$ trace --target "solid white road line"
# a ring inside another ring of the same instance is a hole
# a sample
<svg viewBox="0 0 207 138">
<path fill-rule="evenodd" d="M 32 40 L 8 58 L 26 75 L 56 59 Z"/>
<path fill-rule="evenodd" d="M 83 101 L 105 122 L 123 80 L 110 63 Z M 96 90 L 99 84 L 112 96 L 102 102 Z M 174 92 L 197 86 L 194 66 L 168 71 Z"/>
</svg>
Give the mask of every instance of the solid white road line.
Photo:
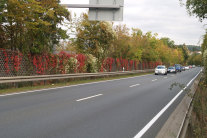
<svg viewBox="0 0 207 138">
<path fill-rule="evenodd" d="M 89 99 L 94 98 L 100 96 L 104 95 L 103 94 L 100 94 L 96 95 L 84 98 L 76 100 L 77 102 Z"/>
<path fill-rule="evenodd" d="M 131 88 L 137 86 L 141 85 L 140 84 L 137 84 L 129 86 Z"/>
<path fill-rule="evenodd" d="M 47 91 L 52 90 L 60 89 L 73 87 L 82 86 L 86 85 L 95 84 L 107 82 L 110 82 L 115 81 L 128 79 L 137 78 L 145 76 L 153 75 L 151 74 L 146 74 L 148 75 L 143 75 L 132 77 L 117 79 L 102 81 L 94 82 L 90 83 L 86 83 L 74 85 L 60 87 L 52 88 L 44 89 L 29 91 L 15 93 L 7 94 L 0 95 L 0 97 L 8 96 L 17 95 L 31 93 L 43 91 Z"/>
<path fill-rule="evenodd" d="M 157 79 L 153 79 L 155 80 L 151 80 L 153 81 L 157 81 Z"/>
<path fill-rule="evenodd" d="M 145 125 L 144 128 L 141 129 L 136 136 L 133 137 L 136 138 L 141 138 L 146 132 L 147 131 L 148 131 L 151 126 L 158 120 L 156 119 L 159 119 L 162 114 L 170 107 L 173 103 L 182 93 L 187 87 L 188 86 L 189 86 L 200 73 L 201 71 L 187 84 L 187 86 L 178 93 L 165 107 L 153 118 L 152 119 L 152 120 Z"/>
</svg>

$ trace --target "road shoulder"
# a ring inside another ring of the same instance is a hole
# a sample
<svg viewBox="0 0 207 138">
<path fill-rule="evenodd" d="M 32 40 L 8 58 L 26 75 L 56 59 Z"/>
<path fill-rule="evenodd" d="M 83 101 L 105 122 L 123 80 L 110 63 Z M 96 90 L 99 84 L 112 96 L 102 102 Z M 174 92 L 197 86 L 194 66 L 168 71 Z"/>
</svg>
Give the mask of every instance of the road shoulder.
<svg viewBox="0 0 207 138">
<path fill-rule="evenodd" d="M 156 138 L 175 138 L 179 137 L 180 134 L 183 127 L 184 122 L 190 106 L 192 99 L 192 94 L 193 96 L 196 90 L 200 79 L 200 74 L 196 79 L 192 85 L 190 89 L 190 92 L 187 93 L 183 99 L 176 108 L 165 123 L 157 135 Z"/>
</svg>

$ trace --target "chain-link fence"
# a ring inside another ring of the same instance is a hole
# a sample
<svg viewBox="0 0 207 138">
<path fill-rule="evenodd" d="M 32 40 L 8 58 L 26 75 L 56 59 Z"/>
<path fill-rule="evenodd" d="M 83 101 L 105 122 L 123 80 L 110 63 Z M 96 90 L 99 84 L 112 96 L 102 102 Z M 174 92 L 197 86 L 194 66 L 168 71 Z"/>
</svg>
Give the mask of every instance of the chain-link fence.
<svg viewBox="0 0 207 138">
<path fill-rule="evenodd" d="M 61 74 L 89 72 L 95 72 L 90 69 L 92 65 L 88 61 L 86 56 L 82 54 L 69 54 L 65 52 L 61 52 L 57 54 L 32 55 L 28 54 L 28 55 L 24 54 L 24 55 L 17 51 L 6 50 L 4 49 L 0 49 L 0 77 L 24 76 L 39 75 L 43 75 L 43 74 L 47 75 L 52 74 Z M 132 60 L 128 60 L 120 58 L 112 59 L 114 58 L 106 58 L 103 62 L 101 67 L 100 72 L 123 71 L 139 70 L 152 69 L 156 67 L 158 65 L 163 63 L 160 62 L 140 62 Z"/>
</svg>

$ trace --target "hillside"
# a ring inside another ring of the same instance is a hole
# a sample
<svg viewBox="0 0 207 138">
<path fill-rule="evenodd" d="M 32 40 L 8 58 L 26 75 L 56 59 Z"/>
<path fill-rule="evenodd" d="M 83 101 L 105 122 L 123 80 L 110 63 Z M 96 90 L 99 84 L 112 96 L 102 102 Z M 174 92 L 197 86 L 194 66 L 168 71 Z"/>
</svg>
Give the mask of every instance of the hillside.
<svg viewBox="0 0 207 138">
<path fill-rule="evenodd" d="M 197 51 L 201 51 L 201 47 L 200 46 L 192 45 L 186 45 L 188 49 L 192 52 Z"/>
</svg>

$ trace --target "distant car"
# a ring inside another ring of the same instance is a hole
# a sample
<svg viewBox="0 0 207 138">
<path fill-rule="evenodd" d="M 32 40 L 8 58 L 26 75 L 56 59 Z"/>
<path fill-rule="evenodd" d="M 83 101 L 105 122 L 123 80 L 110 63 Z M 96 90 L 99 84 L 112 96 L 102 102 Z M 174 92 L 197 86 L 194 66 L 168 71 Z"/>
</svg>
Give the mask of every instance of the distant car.
<svg viewBox="0 0 207 138">
<path fill-rule="evenodd" d="M 181 69 L 183 71 L 185 71 L 185 66 L 182 66 Z"/>
<path fill-rule="evenodd" d="M 192 67 L 192 65 L 189 65 L 190 70 Z"/>
<path fill-rule="evenodd" d="M 182 66 L 179 64 L 175 64 L 175 68 L 177 72 L 181 72 L 182 70 Z"/>
<path fill-rule="evenodd" d="M 194 65 L 191 67 L 195 68 L 197 66 Z"/>
<path fill-rule="evenodd" d="M 167 71 L 169 73 L 177 73 L 175 67 L 174 66 L 170 66 Z"/>
<path fill-rule="evenodd" d="M 166 75 L 167 75 L 167 70 L 166 66 L 162 65 L 158 65 L 155 69 L 155 75 L 161 74 Z"/>
<path fill-rule="evenodd" d="M 189 66 L 185 66 L 185 70 L 189 70 L 190 69 Z"/>
</svg>

